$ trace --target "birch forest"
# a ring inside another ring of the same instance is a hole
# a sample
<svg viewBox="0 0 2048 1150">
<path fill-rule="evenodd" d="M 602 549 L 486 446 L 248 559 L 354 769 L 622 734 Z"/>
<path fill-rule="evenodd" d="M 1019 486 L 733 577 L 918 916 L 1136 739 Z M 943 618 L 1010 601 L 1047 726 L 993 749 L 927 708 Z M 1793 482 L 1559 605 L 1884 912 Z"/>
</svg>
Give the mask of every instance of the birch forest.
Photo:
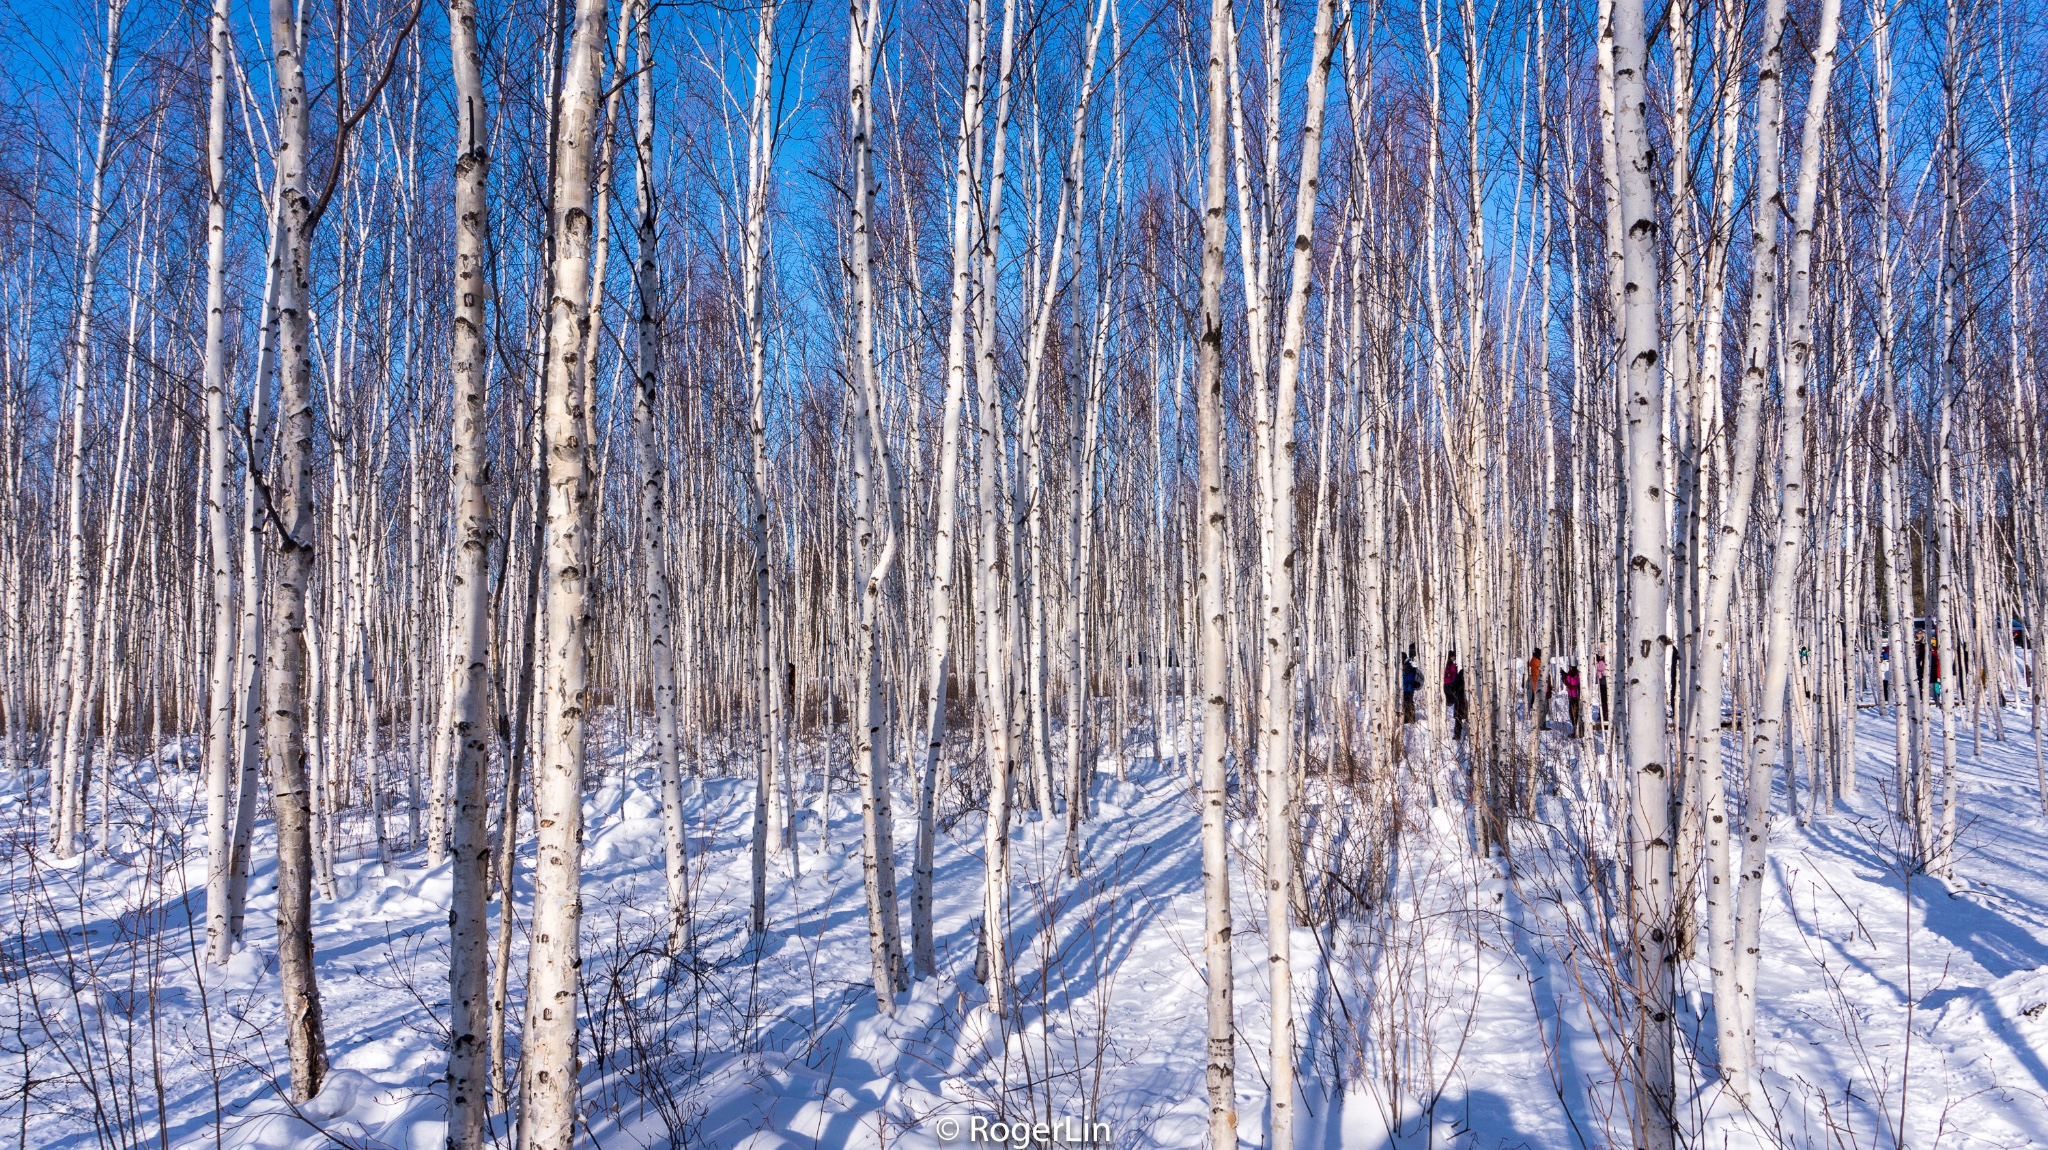
<svg viewBox="0 0 2048 1150">
<path fill-rule="evenodd" d="M 752 0 L 4 0 L 0 141 L 0 1145 L 71 1150 L 671 1147 L 2013 1148 L 2048 1145 L 2048 782 L 2040 669 L 2048 631 L 2048 11 L 2023 0 Z"/>
</svg>

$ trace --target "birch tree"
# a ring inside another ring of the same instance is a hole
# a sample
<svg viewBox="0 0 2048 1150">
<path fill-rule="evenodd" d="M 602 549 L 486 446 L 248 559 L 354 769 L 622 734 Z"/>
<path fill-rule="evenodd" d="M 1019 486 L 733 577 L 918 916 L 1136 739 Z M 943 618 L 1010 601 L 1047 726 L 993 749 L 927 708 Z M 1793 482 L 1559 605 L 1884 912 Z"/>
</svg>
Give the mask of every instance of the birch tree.
<svg viewBox="0 0 2048 1150">
<path fill-rule="evenodd" d="M 577 0 L 560 93 L 550 224 L 553 246 L 544 426 L 547 466 L 545 650 L 541 752 L 535 768 L 536 865 L 520 1095 L 522 1135 L 535 1150 L 569 1150 L 574 1140 L 579 1082 L 578 1025 L 583 817 L 582 800 L 589 708 L 590 489 L 580 360 L 591 289 L 593 153 L 600 124 L 601 71 L 607 32 L 606 0 Z"/>
<path fill-rule="evenodd" d="M 849 122 L 852 138 L 851 254 L 854 362 L 849 373 L 856 388 L 854 443 L 857 506 L 856 547 L 863 566 L 859 601 L 855 754 L 862 787 L 863 859 L 874 989 L 882 1014 L 894 1014 L 896 992 L 907 988 L 901 953 L 887 761 L 879 744 L 883 725 L 880 644 L 877 626 L 883 591 L 901 546 L 895 514 L 894 475 L 874 364 L 874 272 L 870 228 L 874 195 L 872 74 L 880 33 L 879 0 L 852 0 L 849 7 Z M 882 519 L 879 545 L 874 538 L 876 517 Z"/>
<path fill-rule="evenodd" d="M 92 322 L 107 211 L 106 185 L 115 150 L 113 106 L 126 0 L 108 0 L 103 23 L 98 105 L 93 142 L 84 235 L 79 250 L 80 278 L 70 354 L 70 435 L 65 463 L 66 483 L 64 590 L 61 647 L 57 662 L 54 716 L 57 721 L 52 829 L 52 843 L 59 858 L 69 858 L 79 854 L 80 826 L 85 816 L 86 755 L 84 717 L 89 689 L 85 664 L 87 653 L 84 457 Z"/>
<path fill-rule="evenodd" d="M 210 9 L 207 29 L 210 71 L 207 141 L 207 308 L 203 376 L 207 423 L 207 504 L 213 591 L 213 652 L 208 682 L 206 931 L 209 961 L 225 965 L 234 943 L 229 908 L 234 863 L 236 762 L 234 758 L 236 594 L 230 476 L 232 466 L 226 380 L 226 135 L 230 14 L 227 0 L 215 0 Z"/>
<path fill-rule="evenodd" d="M 312 346 L 310 332 L 310 249 L 317 207 L 306 167 L 309 134 L 303 41 L 291 0 L 271 0 L 270 30 L 279 97 L 277 172 L 280 225 L 272 259 L 276 266 L 278 341 L 278 459 L 263 495 L 277 553 L 271 611 L 267 620 L 263 692 L 268 719 L 263 741 L 271 779 L 278 852 L 277 932 L 294 1100 L 304 1101 L 316 1096 L 327 1070 L 324 1028 L 313 957 L 311 900 L 314 862 L 312 785 L 307 772 L 307 591 L 314 574 L 314 559 Z"/>
<path fill-rule="evenodd" d="M 1623 656 L 1626 756 L 1633 789 L 1629 818 L 1631 954 L 1637 1015 L 1634 1039 L 1637 1139 L 1652 1150 L 1674 1145 L 1677 1126 L 1674 997 L 1672 825 L 1666 678 L 1672 640 L 1666 629 L 1670 553 L 1660 426 L 1663 382 L 1660 362 L 1658 224 L 1653 189 L 1655 155 L 1646 118 L 1648 60 L 1642 0 L 1613 0 L 1612 15 L 1615 162 L 1611 184 L 1618 187 L 1622 238 L 1622 362 L 1626 389 L 1628 628 Z"/>
<path fill-rule="evenodd" d="M 1705 591 L 1701 649 L 1695 671 L 1694 727 L 1688 769 L 1698 778 L 1708 857 L 1709 962 L 1717 1004 L 1737 1001 L 1736 877 L 1721 755 L 1722 676 L 1731 643 L 1729 612 L 1754 489 L 1771 326 L 1776 308 L 1781 147 L 1784 5 L 1775 1 L 1766 8 L 1758 66 L 1755 189 L 1751 228 L 1751 286 L 1731 462 L 1723 472 L 1725 489 Z M 1746 1050 L 1739 1041 L 1740 1010 L 1716 1008 L 1722 1079 L 1734 1088 L 1747 1081 Z"/>
<path fill-rule="evenodd" d="M 975 325 L 979 527 L 974 578 L 975 609 L 980 640 L 978 697 L 986 701 L 982 709 L 989 775 L 988 804 L 984 827 L 983 956 L 976 968 L 986 978 L 990 1013 L 1000 1019 L 1008 1013 L 1008 930 L 1010 801 L 1014 764 L 1010 703 L 1010 627 L 1000 565 L 1002 549 L 1000 504 L 1004 430 L 995 375 L 997 282 L 1002 248 L 1002 207 L 1018 0 L 1004 0 L 995 121 L 991 134 L 987 202 L 977 261 L 980 284 Z"/>
<path fill-rule="evenodd" d="M 1784 712 L 1794 656 L 1793 613 L 1794 582 L 1805 543 L 1808 492 L 1805 476 L 1805 408 L 1808 367 L 1813 354 L 1812 289 L 1813 230 L 1820 173 L 1820 146 L 1835 58 L 1839 0 L 1823 0 L 1813 53 L 1814 64 L 1802 128 L 1789 269 L 1791 280 L 1785 307 L 1785 352 L 1781 359 L 1780 501 L 1771 582 L 1765 609 L 1768 633 L 1762 697 L 1749 736 L 1749 772 L 1745 796 L 1743 874 L 1737 894 L 1735 1006 L 1739 1017 L 1736 1041 L 1743 1048 L 1734 1065 L 1746 1074 L 1754 1064 L 1755 977 L 1760 951 L 1760 923 L 1768 846 L 1772 771 L 1782 747 Z M 1753 1085 L 1740 1077 L 1731 1082 L 1738 1098 L 1747 1098 Z"/>
<path fill-rule="evenodd" d="M 1225 67 L 1234 17 L 1230 0 L 1211 0 L 1207 68 L 1207 107 L 1196 389 L 1199 453 L 1201 688 L 1204 699 L 1199 773 L 1204 901 L 1204 947 L 1207 988 L 1207 1042 L 1208 1136 L 1211 1149 L 1237 1147 L 1232 927 L 1227 800 L 1227 740 L 1226 627 L 1224 589 L 1225 503 L 1223 488 L 1222 297 L 1228 224 L 1225 216 L 1227 103 Z"/>
<path fill-rule="evenodd" d="M 1260 713 L 1263 718 L 1260 795 L 1267 847 L 1265 877 L 1272 1015 L 1270 1142 L 1280 1146 L 1293 1146 L 1295 1105 L 1291 935 L 1295 886 L 1293 871 L 1295 840 L 1291 794 L 1294 756 L 1294 673 L 1297 658 L 1293 595 L 1296 543 L 1293 517 L 1297 395 L 1313 270 L 1313 236 L 1318 200 L 1323 118 L 1328 101 L 1327 81 L 1334 53 L 1335 0 L 1322 0 L 1317 6 L 1306 91 L 1301 155 L 1294 209 L 1295 228 L 1274 398 L 1256 397 L 1261 419 L 1271 422 L 1261 553 L 1266 564 Z"/>
<path fill-rule="evenodd" d="M 452 444 L 458 543 L 450 599 L 450 630 L 456 673 L 450 687 L 456 754 L 452 776 L 456 813 L 452 829 L 453 885 L 450 908 L 450 1046 L 447 1075 L 451 1116 L 448 1143 L 451 1150 L 479 1150 L 484 1141 L 487 1095 L 489 1006 L 486 998 L 490 843 L 487 824 L 489 757 L 488 713 L 490 596 L 489 569 L 495 530 L 489 495 L 485 436 L 488 413 L 488 351 L 485 335 L 491 291 L 488 261 L 490 152 L 474 0 L 450 0 L 450 49 L 457 104 L 454 176 L 455 258 L 450 359 L 452 370 Z"/>
<path fill-rule="evenodd" d="M 759 10 L 754 52 L 753 90 L 747 113 L 747 158 L 741 267 L 749 400 L 748 426 L 752 449 L 751 490 L 752 511 L 750 540 L 754 551 L 754 669 L 760 726 L 756 751 L 757 771 L 752 858 L 753 876 L 753 929 L 758 934 L 766 929 L 766 868 L 773 766 L 777 751 L 775 736 L 783 724 L 770 635 L 772 577 L 770 568 L 766 389 L 766 334 L 763 309 L 766 260 L 768 183 L 776 144 L 776 125 L 771 100 L 774 79 L 775 29 L 780 3 L 769 0 Z"/>
<path fill-rule="evenodd" d="M 637 458 L 641 472 L 640 561 L 655 715 L 655 753 L 660 771 L 665 870 L 664 883 L 669 905 L 671 947 L 680 944 L 687 929 L 688 903 L 687 865 L 681 790 L 671 592 L 666 555 L 665 491 L 668 478 L 655 437 L 659 376 L 660 319 L 663 284 L 658 248 L 659 207 L 654 172 L 654 58 L 651 8 L 638 0 L 629 0 L 626 19 L 635 37 L 637 67 L 635 143 L 636 272 L 634 429 Z M 765 865 L 757 854 L 754 932 L 765 931 L 765 906 L 761 886 Z M 761 39 L 772 54 L 774 4 L 760 17 L 767 32 Z M 756 821 L 766 819 L 757 793 Z"/>
<path fill-rule="evenodd" d="M 920 978 L 937 974 L 932 917 L 933 881 L 938 776 L 947 734 L 947 705 L 950 691 L 956 524 L 968 355 L 968 318 L 974 289 L 979 193 L 973 162 L 982 145 L 987 20 L 985 0 L 966 0 L 966 44 L 959 125 L 956 133 L 951 214 L 951 264 L 945 370 L 937 483 L 934 496 L 926 661 L 927 705 L 918 788 L 917 831 L 913 868 L 912 954 Z"/>
</svg>

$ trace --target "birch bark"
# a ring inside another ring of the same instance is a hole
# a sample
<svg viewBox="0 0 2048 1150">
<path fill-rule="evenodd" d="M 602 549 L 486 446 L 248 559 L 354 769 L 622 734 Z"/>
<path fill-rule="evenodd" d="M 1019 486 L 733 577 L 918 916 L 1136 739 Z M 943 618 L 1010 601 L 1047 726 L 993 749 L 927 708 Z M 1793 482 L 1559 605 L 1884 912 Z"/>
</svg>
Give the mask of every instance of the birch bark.
<svg viewBox="0 0 2048 1150">
<path fill-rule="evenodd" d="M 1299 380 L 1313 270 L 1313 235 L 1318 199 L 1323 117 L 1328 101 L 1328 77 L 1334 53 L 1335 0 L 1319 0 L 1306 90 L 1288 296 L 1282 325 L 1273 414 L 1263 553 L 1267 565 L 1261 676 L 1261 711 L 1265 724 L 1261 749 L 1263 813 L 1267 845 L 1266 885 L 1272 1013 L 1271 1044 L 1271 1145 L 1292 1147 L 1297 1100 L 1294 1073 L 1291 934 L 1294 896 L 1293 774 L 1295 635 L 1293 612 L 1294 566 L 1297 548 L 1294 526 L 1294 464 Z"/>
<path fill-rule="evenodd" d="M 952 256 L 947 341 L 946 378 L 934 513 L 926 677 L 928 694 L 922 761 L 918 778 L 917 833 L 913 869 L 912 956 L 920 978 L 937 974 L 932 917 L 936 790 L 946 731 L 946 709 L 950 689 L 954 582 L 954 563 L 962 421 L 967 369 L 967 323 L 973 288 L 976 214 L 979 198 L 972 162 L 981 144 L 986 35 L 986 0 L 966 0 L 966 51 L 959 127 L 956 134 L 951 231 Z"/>
<path fill-rule="evenodd" d="M 680 776 L 672 595 L 666 552 L 668 529 L 665 513 L 666 465 L 655 438 L 660 363 L 659 344 L 663 280 L 658 257 L 658 205 L 653 164 L 654 116 L 652 13 L 644 0 L 629 0 L 627 21 L 633 25 L 637 58 L 635 148 L 636 239 L 635 376 L 634 430 L 641 478 L 640 562 L 656 720 L 655 751 L 660 771 L 666 892 L 669 905 L 671 948 L 682 944 L 689 931 L 686 842 Z M 763 41 L 772 56 L 774 3 L 762 11 Z M 765 928 L 765 898 L 756 898 L 752 928 L 758 933 Z M 757 793 L 756 820 L 766 818 Z M 759 327 L 758 309 L 752 321 Z"/>
<path fill-rule="evenodd" d="M 974 590 L 981 644 L 979 697 L 989 773 L 988 808 L 984 826 L 983 939 L 989 1010 L 998 1019 L 1006 1017 L 1009 1006 L 1007 939 L 1010 810 L 1014 763 L 1010 700 L 1010 661 L 1012 656 L 1003 579 L 1000 499 L 1006 447 L 995 367 L 998 334 L 995 328 L 998 277 L 1002 247 L 1002 206 L 1018 0 L 1005 0 L 1000 44 L 996 112 L 989 169 L 989 188 L 979 255 L 980 288 L 975 328 L 978 417 L 977 497 L 979 522 Z"/>
<path fill-rule="evenodd" d="M 872 139 L 874 127 L 872 81 L 881 12 L 879 0 L 851 0 L 849 11 L 849 119 L 854 135 L 851 237 L 854 302 L 854 381 L 861 390 L 857 406 L 861 422 L 854 445 L 857 471 L 872 466 L 881 497 L 874 500 L 872 482 L 860 498 L 870 508 L 856 549 L 864 564 L 858 622 L 858 692 L 855 751 L 862 788 L 864 875 L 867 897 L 873 985 L 882 1014 L 894 1015 L 896 992 L 907 987 L 901 955 L 887 758 L 880 745 L 884 715 L 878 619 L 882 594 L 900 548 L 893 470 L 874 364 L 874 265 L 870 232 L 874 185 Z M 871 538 L 876 514 L 884 519 L 879 549 Z"/>
<path fill-rule="evenodd" d="M 1776 307 L 1780 197 L 1784 0 L 1772 0 L 1766 10 L 1757 87 L 1757 138 L 1751 244 L 1751 289 L 1732 460 L 1723 472 L 1725 489 L 1706 587 L 1701 650 L 1696 669 L 1693 733 L 1688 768 L 1699 781 L 1708 855 L 1709 963 L 1713 978 L 1722 1080 L 1740 1095 L 1750 1078 L 1745 1049 L 1740 1042 L 1735 915 L 1736 884 L 1722 760 L 1721 713 L 1725 668 L 1732 639 L 1728 615 L 1754 490 L 1770 331 Z M 1707 372 L 1718 371 L 1709 360 Z"/>
<path fill-rule="evenodd" d="M 1754 1075 L 1755 982 L 1768 843 L 1772 769 L 1782 749 L 1784 711 L 1795 659 L 1792 624 L 1796 578 L 1804 548 L 1809 495 L 1805 478 L 1805 379 L 1812 351 L 1811 272 L 1821 139 L 1835 57 L 1839 0 L 1823 0 L 1802 132 L 1789 267 L 1791 278 L 1785 309 L 1785 352 L 1781 359 L 1780 508 L 1770 587 L 1764 608 L 1768 635 L 1762 697 L 1753 723 L 1745 724 L 1750 744 L 1744 827 L 1744 872 L 1737 892 L 1735 998 L 1738 1015 L 1738 1070 Z M 1738 1098 L 1747 1099 L 1755 1083 L 1738 1076 L 1730 1082 Z"/>
<path fill-rule="evenodd" d="M 233 758 L 236 586 L 229 476 L 232 464 L 225 359 L 226 185 L 226 134 L 229 0 L 213 0 L 208 23 L 210 76 L 207 148 L 207 311 L 203 373 L 207 426 L 207 503 L 213 590 L 213 654 L 208 683 L 206 935 L 209 961 L 224 966 L 233 948 L 229 909 L 233 870 L 235 774 Z"/>
<path fill-rule="evenodd" d="M 77 855 L 83 811 L 84 732 L 82 719 L 88 685 L 80 682 L 86 675 L 86 573 L 84 511 L 84 454 L 91 331 L 106 208 L 106 179 L 113 160 L 113 99 L 126 0 L 109 0 L 105 14 L 98 103 L 85 234 L 80 251 L 80 284 L 70 352 L 70 442 L 66 457 L 65 566 L 61 645 L 57 665 L 53 714 L 57 723 L 51 840 L 60 859 Z"/>
<path fill-rule="evenodd" d="M 1656 161 L 1646 119 L 1647 55 L 1643 0 L 1614 0 L 1612 11 L 1615 165 L 1610 183 L 1617 188 L 1621 239 L 1621 281 L 1627 465 L 1627 632 L 1623 652 L 1626 758 L 1632 784 L 1629 825 L 1632 972 L 1637 1002 L 1635 1117 L 1638 1145 L 1656 1150 L 1674 1145 L 1677 1121 L 1674 1049 L 1674 949 L 1672 880 L 1671 749 L 1666 721 L 1667 669 L 1672 640 L 1666 629 L 1670 551 L 1661 437 L 1662 389 L 1659 319 L 1659 228 L 1652 184 Z"/>
<path fill-rule="evenodd" d="M 476 0 L 449 0 L 451 69 L 457 93 L 454 177 L 455 253 L 450 356 L 453 390 L 451 402 L 457 548 L 449 600 L 451 645 L 455 666 L 451 719 L 457 747 L 452 776 L 456 813 L 452 829 L 453 885 L 450 908 L 450 1046 L 447 1072 L 450 1111 L 449 1150 L 479 1150 L 484 1142 L 487 1098 L 489 1006 L 486 991 L 489 972 L 487 910 L 491 845 L 488 832 L 490 555 L 495 533 L 488 494 L 487 421 L 489 417 L 487 323 L 492 290 L 488 263 L 490 155 L 478 36 Z"/>
<path fill-rule="evenodd" d="M 547 453 L 547 578 L 541 755 L 535 767 L 536 870 L 520 1095 L 524 1133 L 534 1150 L 570 1150 L 576 1129 L 579 1061 L 577 1048 L 581 910 L 582 800 L 589 698 L 589 490 L 579 358 L 590 290 L 592 157 L 600 125 L 601 66 L 606 37 L 606 0 L 576 0 L 572 36 L 561 90 L 551 224 L 554 246 L 544 418 Z"/>
<path fill-rule="evenodd" d="M 1930 668 L 1942 739 L 1942 782 L 1941 817 L 1928 870 L 1952 879 L 1959 781 L 1955 711 L 1960 653 L 1952 619 L 1956 568 L 1953 421 L 1955 399 L 1970 382 L 1958 333 L 1965 320 L 1958 314 L 1968 304 L 1959 298 L 1965 290 L 1963 265 L 1965 260 L 1962 209 L 1963 88 L 1965 81 L 1961 47 L 1961 3 L 1948 0 L 1944 57 L 1940 77 L 1944 99 L 1942 254 L 1939 297 L 1942 329 L 1935 386 L 1937 436 L 1933 448 L 1936 459 L 1936 487 L 1932 494 L 1936 552 L 1932 607 L 1935 635 Z"/>
<path fill-rule="evenodd" d="M 307 98 L 299 24 L 291 0 L 270 0 L 271 34 L 280 103 L 277 162 L 280 226 L 275 251 L 279 340 L 279 456 L 266 493 L 266 515 L 276 532 L 277 575 L 265 646 L 265 706 L 269 716 L 264 742 L 270 765 L 278 844 L 277 934 L 294 1100 L 305 1101 L 317 1094 L 327 1068 L 320 999 L 314 971 L 310 905 L 313 874 L 312 807 L 307 770 L 307 594 L 314 567 L 312 360 L 309 330 L 309 253 L 313 205 L 306 180 Z"/>
<path fill-rule="evenodd" d="M 1232 925 L 1227 806 L 1227 704 L 1224 563 L 1225 498 L 1223 490 L 1222 297 L 1228 225 L 1225 216 L 1226 55 L 1234 17 L 1230 0 L 1211 0 L 1207 72 L 1207 117 L 1200 284 L 1200 323 L 1195 386 L 1198 422 L 1200 545 L 1199 569 L 1201 688 L 1204 699 L 1200 756 L 1200 785 L 1207 1021 L 1208 1134 L 1210 1150 L 1234 1150 L 1238 1146 L 1235 1076 Z"/>
<path fill-rule="evenodd" d="M 257 789 L 260 785 L 264 616 L 263 594 L 268 550 L 265 543 L 267 495 L 258 483 L 270 455 L 271 381 L 275 371 L 279 259 L 275 256 L 282 233 L 281 195 L 273 194 L 266 259 L 266 279 L 257 362 L 251 383 L 251 398 L 244 415 L 243 580 L 247 593 L 241 597 L 237 642 L 237 727 L 239 738 L 239 776 L 228 919 L 230 937 L 239 941 L 243 932 Z"/>
<path fill-rule="evenodd" d="M 770 834 L 771 775 L 776 757 L 775 737 L 783 722 L 771 651 L 771 590 L 765 358 L 766 336 L 763 311 L 768 182 L 775 145 L 775 126 L 771 104 L 778 2 L 770 0 L 759 11 L 754 56 L 754 86 L 747 119 L 747 177 L 742 261 L 743 301 L 749 382 L 749 431 L 752 453 L 750 542 L 753 550 L 754 670 L 760 719 L 756 752 L 757 772 L 752 848 L 752 925 L 756 934 L 766 930 L 766 857 Z M 788 826 L 774 845 L 778 851 L 787 846 Z"/>
</svg>

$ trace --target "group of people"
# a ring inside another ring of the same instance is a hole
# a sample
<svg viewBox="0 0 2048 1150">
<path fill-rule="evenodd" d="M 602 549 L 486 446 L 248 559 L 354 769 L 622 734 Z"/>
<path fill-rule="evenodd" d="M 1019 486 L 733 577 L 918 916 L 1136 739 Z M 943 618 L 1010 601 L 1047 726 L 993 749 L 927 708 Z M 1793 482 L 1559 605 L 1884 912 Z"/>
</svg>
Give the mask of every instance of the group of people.
<svg viewBox="0 0 2048 1150">
<path fill-rule="evenodd" d="M 1465 732 L 1468 697 L 1464 671 L 1457 662 L 1455 649 L 1447 652 L 1442 672 L 1443 701 L 1453 720 L 1454 740 L 1462 740 Z M 1554 694 L 1541 648 L 1535 648 L 1528 663 L 1528 703 L 1533 713 L 1547 719 Z M 1577 660 L 1571 660 L 1556 678 L 1566 694 L 1573 737 L 1580 737 L 1584 729 L 1582 678 Z M 1423 686 L 1422 675 L 1416 663 L 1416 646 L 1412 643 L 1402 657 L 1401 680 L 1403 723 L 1415 723 L 1415 695 Z M 1595 657 L 1594 666 L 1602 720 L 1608 713 L 1607 666 L 1603 648 Z"/>
<path fill-rule="evenodd" d="M 1914 694 L 1924 694 L 1932 703 L 1939 704 L 1946 688 L 1944 670 L 1955 687 L 1955 703 L 1960 705 L 1968 699 L 1972 690 L 1981 691 L 2001 709 L 2005 703 L 2004 682 L 1996 672 L 1992 660 L 1973 667 L 1973 647 L 1967 640 L 1952 643 L 1953 651 L 1943 651 L 1938 638 L 1916 622 L 1913 638 L 1913 661 L 1907 688 Z M 2015 646 L 2009 670 L 2017 684 L 2031 689 L 2033 666 L 2026 644 L 2027 637 L 2023 622 L 2014 619 L 2011 631 Z M 1881 700 L 1886 704 L 1893 703 L 1892 645 L 1882 644 L 1878 657 Z M 1808 652 L 1802 649 L 1802 666 Z M 1947 666 L 1952 654 L 1953 666 Z"/>
<path fill-rule="evenodd" d="M 1443 671 L 1443 699 L 1454 720 L 1454 739 L 1463 739 L 1467 700 L 1463 672 L 1456 660 L 1456 651 L 1448 652 Z M 1413 643 L 1402 656 L 1401 685 L 1404 724 L 1412 724 L 1415 720 L 1414 696 L 1422 687 L 1421 672 L 1415 663 L 1416 649 Z"/>
</svg>

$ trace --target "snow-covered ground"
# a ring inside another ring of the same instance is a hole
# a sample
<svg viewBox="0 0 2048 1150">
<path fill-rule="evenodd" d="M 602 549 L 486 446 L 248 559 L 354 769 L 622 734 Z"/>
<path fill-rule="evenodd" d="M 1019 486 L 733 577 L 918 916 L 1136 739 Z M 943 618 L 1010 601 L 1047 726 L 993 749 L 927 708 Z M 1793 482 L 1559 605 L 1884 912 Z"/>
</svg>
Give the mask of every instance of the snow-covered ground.
<svg viewBox="0 0 2048 1150">
<path fill-rule="evenodd" d="M 611 734 L 593 760 L 586 812 L 584 1103 L 592 1146 L 938 1147 L 976 1120 L 1105 1123 L 1116 1147 L 1200 1146 L 1206 1118 L 1198 819 L 1185 780 L 1171 760 L 1105 761 L 1081 879 L 1067 878 L 1062 829 L 1026 815 L 1016 830 L 1012 941 L 1019 1008 L 1005 1031 L 992 1024 L 973 974 L 979 906 L 979 814 L 957 815 L 937 850 L 938 979 L 919 982 L 892 1019 L 879 1016 L 869 990 L 857 809 L 842 784 L 825 825 L 807 812 L 797 855 L 774 861 L 770 937 L 757 947 L 744 936 L 751 784 L 710 778 L 690 803 L 697 938 L 690 962 L 664 956 L 660 826 L 644 741 Z M 0 1146 L 157 1146 L 160 1113 L 171 1147 L 439 1147 L 449 874 L 405 853 L 385 872 L 360 849 L 337 862 L 336 897 L 315 902 L 315 940 L 333 1073 L 319 1098 L 296 1110 L 285 1102 L 267 823 L 260 830 L 246 949 L 223 971 L 197 963 L 203 857 L 191 746 L 126 766 L 108 849 L 65 867 L 34 851 L 23 777 L 1 777 Z M 1555 794 L 1513 832 L 1513 863 L 1473 857 L 1447 759 L 1426 753 L 1416 732 L 1399 850 L 1375 856 L 1379 882 L 1351 881 L 1387 811 L 1319 781 L 1303 801 L 1317 903 L 1340 909 L 1293 935 L 1305 1097 L 1304 1146 L 1401 1146 L 1596 1147 L 1625 1143 L 1626 1066 L 1609 918 L 1592 875 L 1615 846 Z M 1732 1115 L 1709 1073 L 1680 1066 L 1689 1124 L 1702 1146 L 2048 1146 L 2048 842 L 2023 715 L 2007 716 L 2008 742 L 1964 743 L 1963 853 L 1953 888 L 1904 867 L 1878 791 L 1890 774 L 1890 717 L 1865 711 L 1859 731 L 1861 792 L 1809 827 L 1777 805 L 1760 981 L 1759 1042 L 1769 1097 L 1753 1116 Z M 1244 1143 L 1262 1146 L 1268 1009 L 1263 903 L 1253 899 L 1257 834 L 1246 817 L 1236 825 L 1238 1102 Z M 1681 1024 L 1696 1037 L 1710 1002 L 1703 964 L 1686 969 Z M 1422 762 L 1441 765 L 1446 805 L 1430 808 Z M 911 801 L 900 794 L 898 846 L 908 864 Z M 1573 776 L 1556 733 L 1545 752 L 1557 778 Z"/>
</svg>

